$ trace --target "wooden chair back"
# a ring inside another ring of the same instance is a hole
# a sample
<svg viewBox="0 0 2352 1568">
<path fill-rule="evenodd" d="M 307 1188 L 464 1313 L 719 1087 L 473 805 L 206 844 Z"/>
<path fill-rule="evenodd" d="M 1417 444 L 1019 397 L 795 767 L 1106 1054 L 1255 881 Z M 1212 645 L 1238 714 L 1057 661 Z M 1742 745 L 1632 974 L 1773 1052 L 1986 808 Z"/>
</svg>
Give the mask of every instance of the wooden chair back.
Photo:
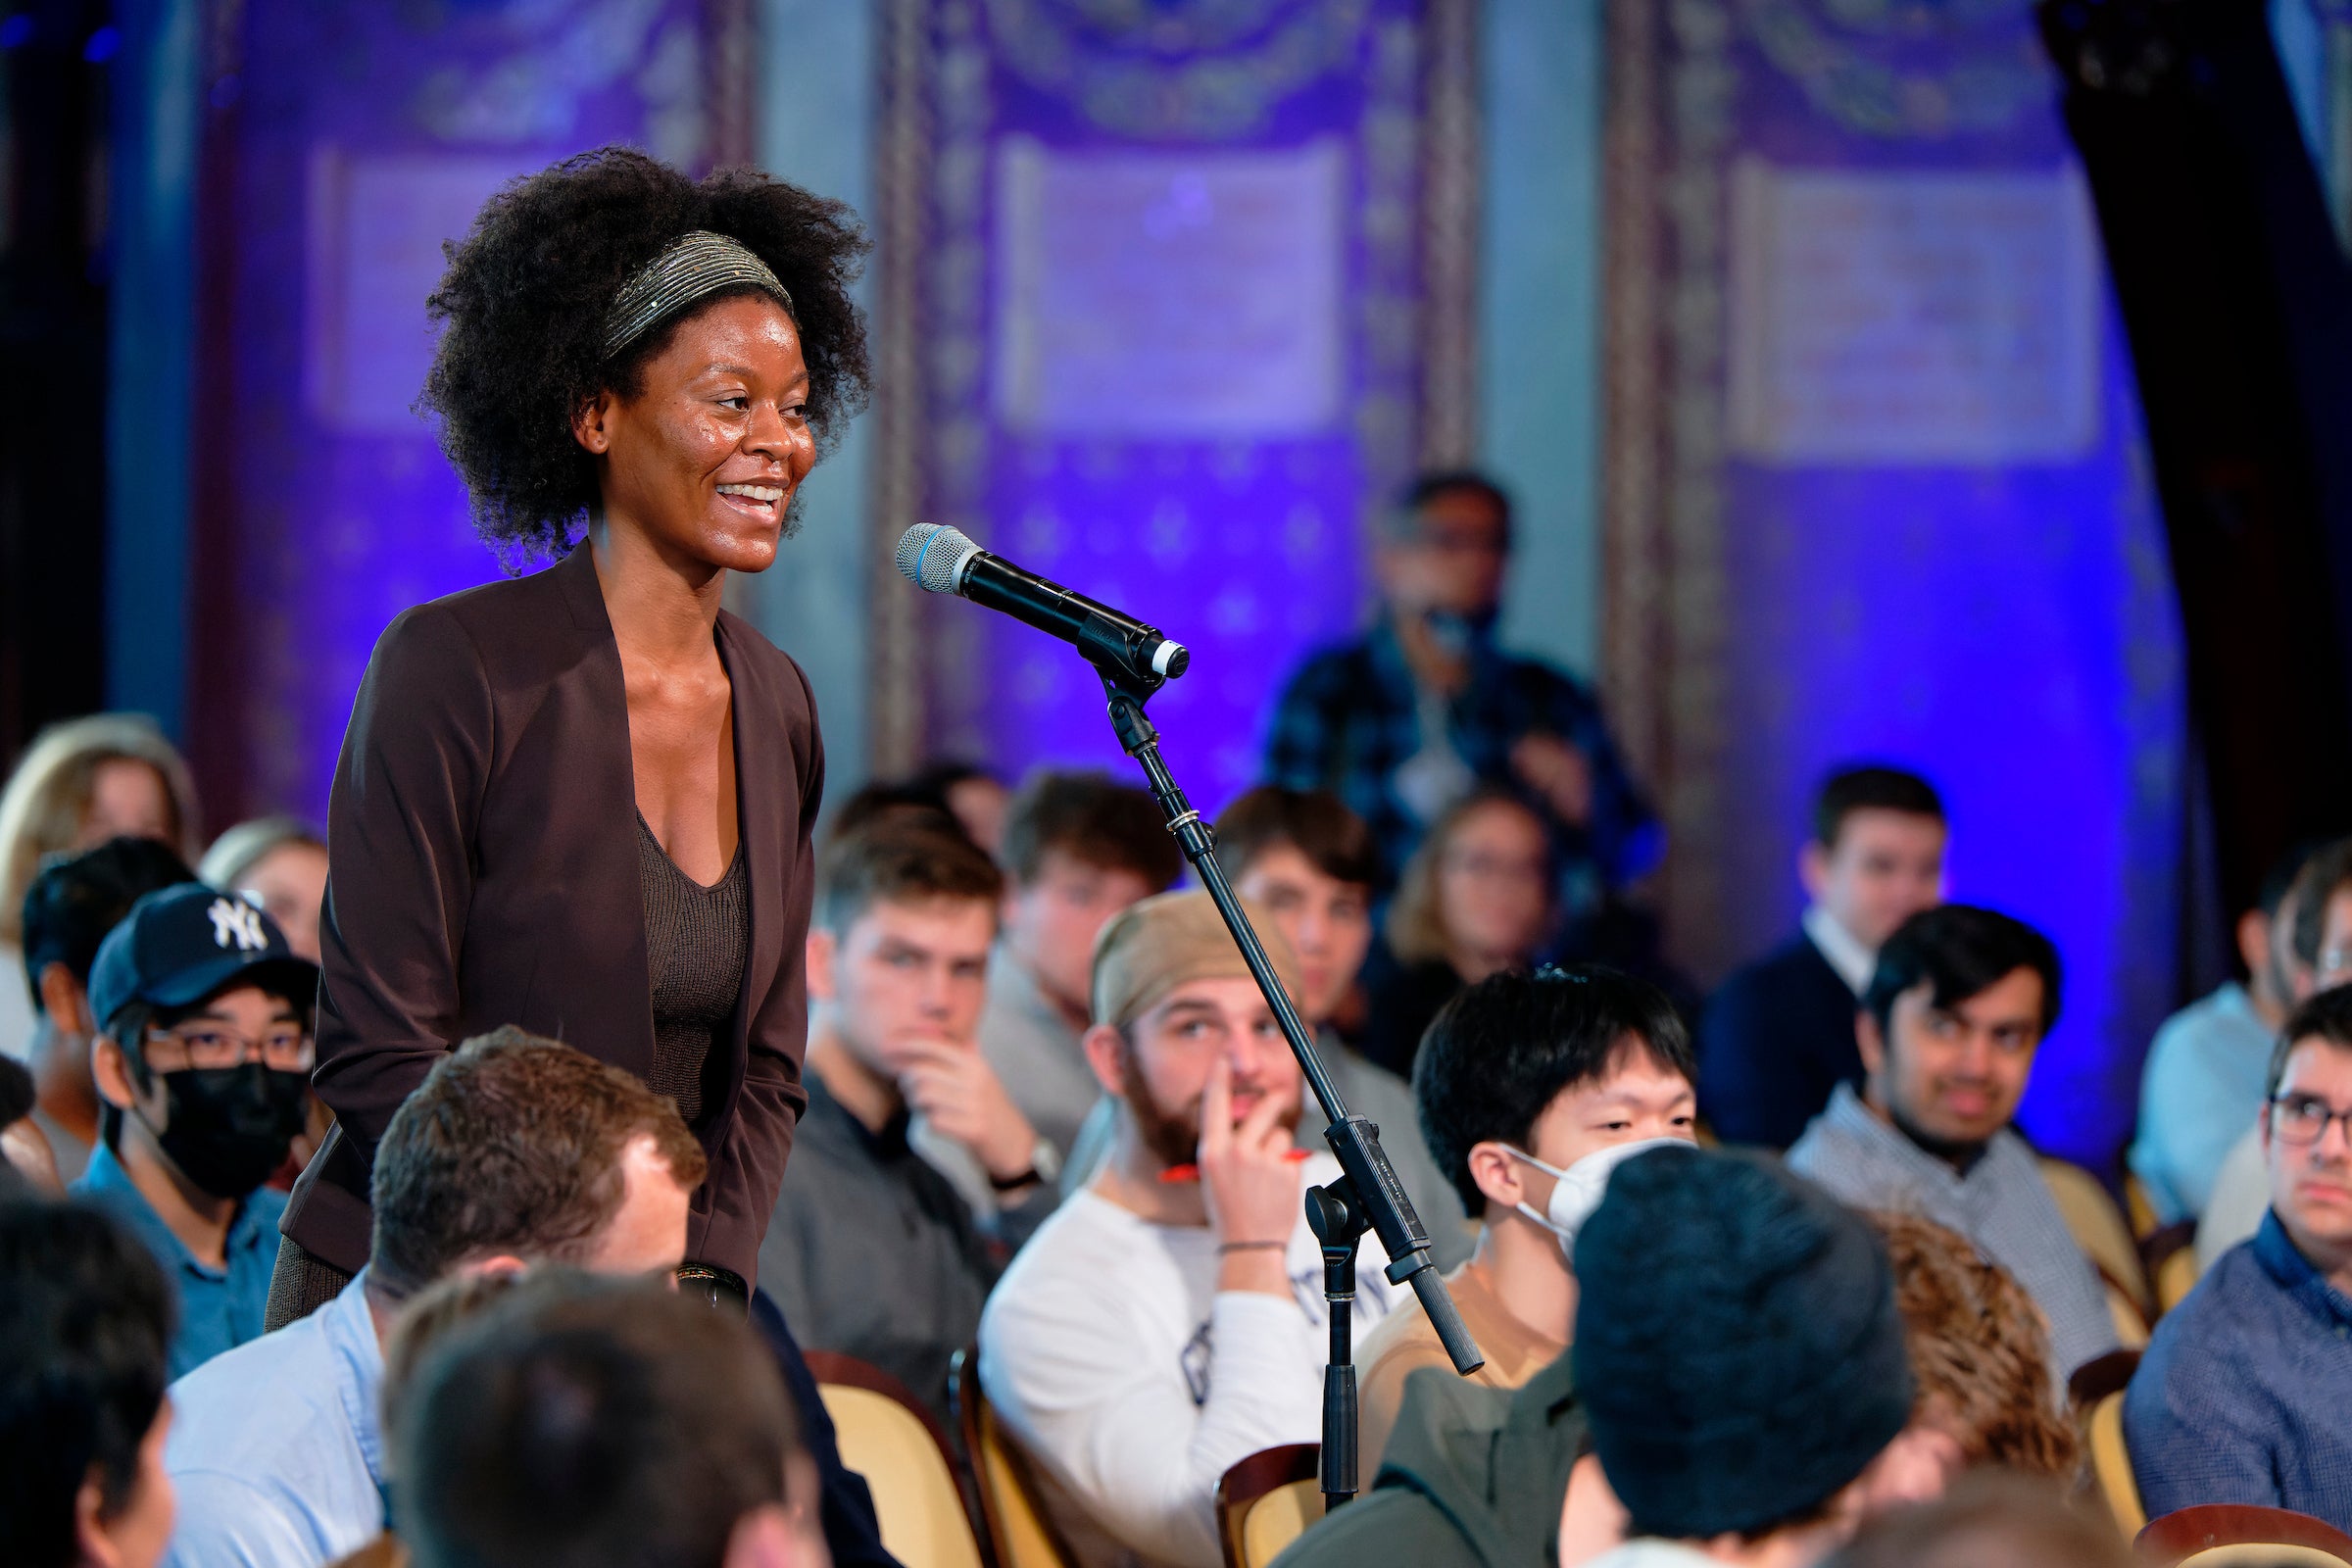
<svg viewBox="0 0 2352 1568">
<path fill-rule="evenodd" d="M 988 1403 L 980 1378 L 980 1351 L 976 1343 L 956 1353 L 951 1372 L 951 1394 L 976 1482 L 984 1527 L 999 1568 L 1075 1568 L 1074 1558 L 1054 1529 L 1040 1496 L 1030 1463 Z"/>
<path fill-rule="evenodd" d="M 2287 1509 L 2236 1504 L 2213 1504 L 2182 1508 L 2148 1523 L 2139 1532 L 2134 1546 L 2144 1561 L 2168 1568 L 2352 1568 L 2352 1537 L 2319 1519 Z"/>
<path fill-rule="evenodd" d="M 985 1568 L 978 1535 L 968 1509 L 953 1448 L 933 1414 L 894 1378 L 867 1363 L 843 1354 L 811 1350 L 805 1355 L 834 1427 L 844 1465 L 865 1477 L 872 1494 L 883 1544 L 901 1563 L 933 1565 L 937 1568 Z"/>
<path fill-rule="evenodd" d="M 1219 1536 L 1226 1568 L 1265 1568 L 1278 1554 L 1325 1513 L 1320 1489 L 1319 1445 L 1285 1445 L 1250 1455 L 1229 1468 L 1219 1482 L 1215 1499 Z"/>
<path fill-rule="evenodd" d="M 2043 1155 L 2038 1161 L 2042 1175 L 2072 1235 L 2080 1248 L 2140 1318 L 2139 1338 L 2144 1344 L 2146 1323 L 2152 1317 L 2152 1298 L 2136 1239 L 2113 1198 L 2088 1170 L 2064 1160 Z"/>
</svg>

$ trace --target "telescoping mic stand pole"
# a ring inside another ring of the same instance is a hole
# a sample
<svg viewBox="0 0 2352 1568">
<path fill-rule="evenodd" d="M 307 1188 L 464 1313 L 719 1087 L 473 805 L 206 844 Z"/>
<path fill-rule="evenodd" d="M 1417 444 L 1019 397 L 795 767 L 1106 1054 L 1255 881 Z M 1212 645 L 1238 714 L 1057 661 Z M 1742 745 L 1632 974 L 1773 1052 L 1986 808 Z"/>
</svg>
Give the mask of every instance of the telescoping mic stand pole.
<svg viewBox="0 0 2352 1568">
<path fill-rule="evenodd" d="M 1276 1018 L 1329 1124 L 1325 1135 L 1344 1171 L 1338 1180 L 1305 1193 L 1306 1215 L 1322 1249 L 1330 1322 L 1330 1360 L 1326 1372 L 1320 1486 L 1328 1509 L 1348 1501 L 1356 1492 L 1357 1401 L 1351 1351 L 1351 1320 L 1356 1248 L 1367 1228 L 1377 1235 L 1392 1260 L 1385 1273 L 1393 1284 L 1410 1284 L 1457 1371 L 1466 1376 L 1485 1364 L 1433 1262 L 1428 1236 L 1379 1141 L 1379 1128 L 1347 1108 L 1213 853 L 1213 834 L 1173 779 L 1159 751 L 1157 732 L 1145 713 L 1145 704 L 1165 680 L 1155 672 L 1144 677 L 1111 658 L 1097 658 L 1113 727 L 1125 752 L 1138 762 L 1185 856 L 1213 901 Z"/>
</svg>

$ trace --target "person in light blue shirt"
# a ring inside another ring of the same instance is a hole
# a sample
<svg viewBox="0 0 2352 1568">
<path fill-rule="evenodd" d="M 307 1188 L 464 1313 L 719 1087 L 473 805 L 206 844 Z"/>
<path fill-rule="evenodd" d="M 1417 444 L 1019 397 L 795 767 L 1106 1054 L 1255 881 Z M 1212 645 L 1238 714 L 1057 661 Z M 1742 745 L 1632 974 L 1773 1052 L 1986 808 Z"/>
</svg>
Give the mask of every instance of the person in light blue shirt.
<svg viewBox="0 0 2352 1568">
<path fill-rule="evenodd" d="M 2239 916 L 2234 935 L 2249 980 L 2230 982 L 2169 1018 L 2157 1033 L 2143 1069 L 2138 1123 L 2128 1160 L 2164 1224 L 2202 1216 L 2226 1155 L 2256 1119 L 2278 1030 L 2296 1000 L 2290 973 L 2291 954 L 2279 913 L 2308 853 L 2300 849 L 2271 871 L 2259 890 L 2256 906 Z"/>
<path fill-rule="evenodd" d="M 169 1368 L 175 1378 L 262 1333 L 285 1197 L 263 1187 L 303 1125 L 312 1054 L 311 1014 L 318 969 L 293 954 L 281 930 L 259 907 L 191 881 L 149 894 L 108 935 L 92 963 L 88 998 L 100 1029 L 90 1066 L 103 1102 L 102 1137 L 73 1191 L 120 1219 L 153 1250 L 178 1295 L 178 1325 Z"/>
<path fill-rule="evenodd" d="M 2286 1022 L 2270 1070 L 2259 1127 L 2272 1202 L 2254 1238 L 2223 1254 L 2183 1301 L 2161 1321 L 2125 1396 L 2123 1419 L 2128 1451 L 2149 1516 L 2198 1504 L 2250 1504 L 2292 1509 L 2352 1531 L 2352 986 L 2317 993 Z"/>
<path fill-rule="evenodd" d="M 380 1411 L 386 1344 L 402 1308 L 442 1280 L 554 1261 L 619 1276 L 674 1272 L 684 1259 L 690 1193 L 707 1175 L 707 1155 L 669 1101 L 632 1075 L 562 1045 L 508 1028 L 466 1043 L 441 1060 L 392 1119 L 374 1159 L 371 1260 L 338 1296 L 314 1313 L 220 1357 L 172 1386 L 177 1415 L 164 1456 L 179 1496 L 179 1519 L 166 1568 L 315 1568 L 368 1544 L 386 1528 L 388 1477 Z"/>
</svg>

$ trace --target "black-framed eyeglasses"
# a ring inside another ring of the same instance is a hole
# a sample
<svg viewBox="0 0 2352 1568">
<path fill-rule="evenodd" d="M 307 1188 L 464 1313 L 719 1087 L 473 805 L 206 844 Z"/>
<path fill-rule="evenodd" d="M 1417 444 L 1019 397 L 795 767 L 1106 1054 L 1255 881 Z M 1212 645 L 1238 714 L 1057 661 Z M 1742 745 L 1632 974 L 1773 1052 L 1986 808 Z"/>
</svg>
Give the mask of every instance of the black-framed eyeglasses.
<svg viewBox="0 0 2352 1568">
<path fill-rule="evenodd" d="M 272 1025 L 255 1040 L 212 1022 L 189 1022 L 170 1030 L 149 1030 L 143 1052 L 148 1066 L 159 1072 L 235 1067 L 256 1059 L 275 1070 L 309 1071 L 315 1063 L 315 1043 L 311 1032 L 294 1023 Z"/>
<path fill-rule="evenodd" d="M 2282 1095 L 2271 1100 L 2273 1135 L 2287 1144 L 2299 1147 L 2310 1146 L 2322 1141 L 2330 1122 L 2342 1122 L 2347 1144 L 2352 1144 L 2352 1109 L 2336 1111 L 2322 1100 L 2307 1095 Z"/>
</svg>

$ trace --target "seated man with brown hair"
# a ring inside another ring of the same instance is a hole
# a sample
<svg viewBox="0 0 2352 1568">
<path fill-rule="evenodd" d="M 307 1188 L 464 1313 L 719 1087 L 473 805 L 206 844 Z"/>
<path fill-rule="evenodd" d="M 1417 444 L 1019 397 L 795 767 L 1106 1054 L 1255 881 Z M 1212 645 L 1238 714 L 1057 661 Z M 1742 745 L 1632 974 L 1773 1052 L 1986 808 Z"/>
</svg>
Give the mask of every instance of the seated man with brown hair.
<svg viewBox="0 0 2352 1568">
<path fill-rule="evenodd" d="M 455 1275 L 556 1261 L 613 1275 L 668 1275 L 683 1262 L 690 1194 L 707 1173 L 707 1156 L 670 1102 L 630 1074 L 563 1045 L 509 1028 L 466 1042 L 439 1062 L 392 1119 L 374 1161 L 371 1261 L 337 1298 L 315 1313 L 220 1357 L 172 1386 L 178 1416 L 166 1453 L 182 1508 L 170 1561 L 181 1568 L 314 1568 L 371 1540 L 384 1530 L 386 1470 L 378 1410 L 386 1338 L 400 1306 L 430 1285 Z"/>
<path fill-rule="evenodd" d="M 811 1012 L 805 1083 L 808 1096 L 778 1202 L 760 1250 L 760 1281 L 802 1343 L 858 1357 L 893 1376 L 948 1422 L 948 1375 L 953 1355 L 973 1340 L 987 1294 L 1016 1245 L 1052 1211 L 1057 1194 L 1040 1175 L 1038 1137 L 979 1051 L 975 1036 L 1004 880 L 994 863 L 968 839 L 926 826 L 885 819 L 831 843 L 823 856 L 807 955 Z M 954 1185 L 908 1143 L 916 1117 L 960 1152 L 989 1184 L 996 1211 L 977 1219 Z"/>
<path fill-rule="evenodd" d="M 980 1050 L 1052 1152 L 1051 1165 L 1069 1152 L 1080 1126 L 1101 1096 L 1080 1040 L 1089 1025 L 1090 968 L 1097 935 L 1118 911 L 1173 884 L 1183 869 L 1182 856 L 1150 795 L 1096 773 L 1041 771 L 1026 781 L 1007 807 L 1000 858 L 1010 878 L 1001 935 L 988 975 L 988 998 L 979 1028 Z M 987 1193 L 966 1191 L 978 1209 L 988 1207 Z"/>
<path fill-rule="evenodd" d="M 2271 1203 L 2254 1238 L 2226 1251 L 2180 1303 L 2161 1320 L 2125 1396 L 2124 1421 L 2132 1467 L 2150 1517 L 2196 1503 L 2239 1503 L 2293 1509 L 2352 1531 L 2352 1430 L 2343 1415 L 2352 1398 L 2352 985 L 2318 991 L 2287 1019 L 2272 1058 L 2260 1130 Z"/>
<path fill-rule="evenodd" d="M 815 1529 L 815 1474 L 797 1440 L 791 1405 L 771 1359 L 742 1321 L 651 1284 L 552 1279 L 528 1283 L 429 1348 L 402 1399 L 393 1440 L 402 1483 L 401 1533 L 418 1568 L 577 1568 L 581 1565 L 674 1564 L 705 1568 L 823 1568 L 828 1556 Z"/>
</svg>

